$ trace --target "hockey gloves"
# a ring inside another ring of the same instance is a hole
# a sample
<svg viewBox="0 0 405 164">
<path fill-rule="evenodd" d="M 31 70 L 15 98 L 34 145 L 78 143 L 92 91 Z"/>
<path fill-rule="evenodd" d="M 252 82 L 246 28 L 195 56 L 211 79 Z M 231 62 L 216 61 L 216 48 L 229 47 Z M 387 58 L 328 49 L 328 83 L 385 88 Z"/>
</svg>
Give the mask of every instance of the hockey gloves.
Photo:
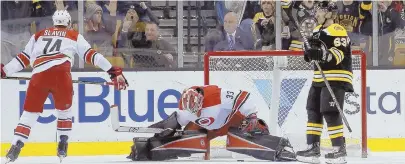
<svg viewBox="0 0 405 164">
<path fill-rule="evenodd" d="M 316 60 L 314 61 L 318 61 L 322 60 L 323 56 L 323 53 L 321 49 L 317 48 L 308 48 L 310 49 L 306 49 L 304 53 L 305 53 L 304 55 L 310 60 L 308 61 Z"/>
<path fill-rule="evenodd" d="M 115 89 L 120 90 L 124 90 L 129 86 L 127 81 L 123 74 L 122 73 L 122 68 L 113 66 L 113 67 L 109 70 L 107 72 L 110 76 L 110 78 L 114 84 Z"/>
<path fill-rule="evenodd" d="M 306 50 L 305 49 L 304 56 L 305 61 L 309 62 L 314 61 L 324 62 L 328 62 L 332 60 L 332 54 L 327 50 L 325 51 L 319 48 L 310 48 Z"/>
<path fill-rule="evenodd" d="M 5 78 L 6 76 L 6 74 L 4 70 L 4 64 L 1 64 L 1 78 Z"/>
<path fill-rule="evenodd" d="M 266 124 L 263 120 L 259 119 L 255 113 L 253 113 L 246 117 L 245 120 L 242 121 L 242 123 L 239 128 L 243 134 L 250 136 L 258 134 L 269 134 L 269 132 L 268 128 Z"/>
</svg>

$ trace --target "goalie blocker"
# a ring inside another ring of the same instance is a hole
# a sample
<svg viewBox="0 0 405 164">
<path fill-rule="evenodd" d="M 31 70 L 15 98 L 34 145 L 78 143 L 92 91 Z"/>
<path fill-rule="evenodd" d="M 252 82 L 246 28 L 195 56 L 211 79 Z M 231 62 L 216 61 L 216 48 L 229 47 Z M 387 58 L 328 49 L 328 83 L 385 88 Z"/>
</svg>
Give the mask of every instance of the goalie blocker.
<svg viewBox="0 0 405 164">
<path fill-rule="evenodd" d="M 177 112 L 175 112 L 165 120 L 164 120 L 150 126 L 152 128 L 160 128 L 165 129 L 162 133 L 157 133 L 152 137 L 148 138 L 142 137 L 136 137 L 133 139 L 134 143 L 131 148 L 131 152 L 128 158 L 134 161 L 157 161 L 175 159 L 179 157 L 189 157 L 194 153 L 205 153 L 209 147 L 207 143 L 209 142 L 207 135 L 208 131 L 204 129 L 198 130 L 175 131 L 181 129 L 181 127 L 177 120 Z M 227 150 L 243 154 L 249 155 L 258 159 L 274 161 L 295 161 L 295 155 L 289 142 L 287 139 L 267 134 L 262 134 L 260 133 L 247 135 L 240 130 L 240 128 L 231 127 L 227 133 L 228 141 L 226 147 Z"/>
</svg>

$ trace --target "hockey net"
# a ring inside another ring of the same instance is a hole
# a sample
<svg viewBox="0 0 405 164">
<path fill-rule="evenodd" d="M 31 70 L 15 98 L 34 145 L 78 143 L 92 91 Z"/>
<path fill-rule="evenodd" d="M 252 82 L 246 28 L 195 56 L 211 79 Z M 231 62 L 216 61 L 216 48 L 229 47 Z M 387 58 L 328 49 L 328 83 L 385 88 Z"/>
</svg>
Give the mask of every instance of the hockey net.
<svg viewBox="0 0 405 164">
<path fill-rule="evenodd" d="M 306 124 L 307 120 L 306 103 L 309 90 L 312 82 L 313 72 L 313 64 L 305 62 L 303 58 L 303 52 L 299 51 L 236 51 L 232 52 L 210 52 L 204 56 L 204 80 L 205 85 L 212 84 L 227 88 L 231 88 L 245 90 L 249 91 L 256 104 L 259 108 L 258 116 L 266 121 L 269 127 L 271 134 L 288 138 L 293 146 L 295 151 L 306 148 Z M 353 131 L 350 134 L 345 126 L 344 133 L 346 140 L 348 155 L 353 156 L 366 157 L 367 153 L 366 104 L 366 61 L 365 54 L 360 51 L 353 51 L 352 56 L 353 78 L 353 86 L 355 91 L 351 93 L 346 93 L 343 110 Z M 220 157 L 238 156 L 238 154 L 226 151 L 226 137 L 218 137 L 210 142 L 210 149 L 206 155 L 206 159 Z M 325 122 L 322 137 L 321 146 L 323 150 L 331 150 L 331 143 L 327 131 Z"/>
</svg>

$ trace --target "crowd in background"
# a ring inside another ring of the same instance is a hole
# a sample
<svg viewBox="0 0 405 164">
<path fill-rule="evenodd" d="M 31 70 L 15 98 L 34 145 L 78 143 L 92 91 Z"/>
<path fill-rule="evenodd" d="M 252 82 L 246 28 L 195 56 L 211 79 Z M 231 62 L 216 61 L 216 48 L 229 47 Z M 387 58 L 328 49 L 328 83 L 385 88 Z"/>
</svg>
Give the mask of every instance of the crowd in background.
<svg viewBox="0 0 405 164">
<path fill-rule="evenodd" d="M 100 1 L 88 0 L 84 2 L 84 12 L 79 16 L 78 2 L 58 0 L 54 1 L 45 1 L 34 0 L 30 1 L 1 1 L 1 63 L 8 63 L 17 53 L 21 51 L 32 34 L 52 25 L 51 17 L 54 11 L 64 9 L 68 10 L 72 17 L 72 28 L 80 32 L 92 46 L 114 64 L 130 68 L 177 68 L 177 46 L 161 36 L 160 22 L 171 18 L 177 19 L 164 11 L 162 16 L 154 14 L 153 8 L 150 1 Z M 275 50 L 276 34 L 275 30 L 276 8 L 275 1 L 267 0 L 248 0 L 245 7 L 243 1 L 229 1 L 220 0 L 209 2 L 205 2 L 203 7 L 215 11 L 216 27 L 204 31 L 202 36 L 204 40 L 196 46 L 204 47 L 201 51 L 193 54 L 204 54 L 204 52 L 213 51 Z M 379 53 L 378 57 L 379 65 L 390 66 L 405 66 L 405 34 L 403 30 L 405 25 L 404 1 L 378 1 L 378 32 Z M 361 1 L 346 0 L 338 2 L 338 16 L 335 21 L 346 28 L 352 41 L 353 49 L 364 50 L 368 56 L 372 56 L 372 5 L 370 1 Z M 312 31 L 316 24 L 316 19 L 314 18 L 316 1 L 312 0 L 297 1 L 281 0 L 282 14 L 281 35 L 282 43 L 281 50 L 302 50 L 302 38 L 295 26 L 293 21 L 298 21 L 306 36 L 310 36 Z M 368 65 L 372 65 L 373 58 L 368 57 Z M 79 25 L 79 17 L 83 17 L 83 24 Z M 186 29 L 188 24 L 183 24 L 183 27 L 174 27 Z M 78 59 L 75 59 L 75 66 L 78 67 Z M 83 67 L 92 67 L 88 64 Z"/>
</svg>

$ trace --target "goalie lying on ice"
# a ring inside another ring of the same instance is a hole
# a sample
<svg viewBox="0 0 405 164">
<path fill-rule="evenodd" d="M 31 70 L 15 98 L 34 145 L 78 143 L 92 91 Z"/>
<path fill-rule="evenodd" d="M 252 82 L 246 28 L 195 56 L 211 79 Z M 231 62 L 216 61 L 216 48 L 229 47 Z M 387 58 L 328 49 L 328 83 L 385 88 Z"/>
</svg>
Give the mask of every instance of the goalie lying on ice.
<svg viewBox="0 0 405 164">
<path fill-rule="evenodd" d="M 134 144 L 131 148 L 131 154 L 127 157 L 135 161 L 142 160 L 164 160 L 175 159 L 179 157 L 187 157 L 194 153 L 206 153 L 208 146 L 207 142 L 216 137 L 227 135 L 227 150 L 252 156 L 258 159 L 277 161 L 295 161 L 295 155 L 288 140 L 284 138 L 270 135 L 268 128 L 265 122 L 256 116 L 257 111 L 255 105 L 250 97 L 250 93 L 245 91 L 224 89 L 214 85 L 196 86 L 188 88 L 183 91 L 179 105 L 180 110 L 175 112 L 166 119 L 150 126 L 152 128 L 162 128 L 166 130 L 150 138 L 138 137 L 133 138 Z M 184 127 L 184 131 L 175 131 L 180 128 Z"/>
</svg>

